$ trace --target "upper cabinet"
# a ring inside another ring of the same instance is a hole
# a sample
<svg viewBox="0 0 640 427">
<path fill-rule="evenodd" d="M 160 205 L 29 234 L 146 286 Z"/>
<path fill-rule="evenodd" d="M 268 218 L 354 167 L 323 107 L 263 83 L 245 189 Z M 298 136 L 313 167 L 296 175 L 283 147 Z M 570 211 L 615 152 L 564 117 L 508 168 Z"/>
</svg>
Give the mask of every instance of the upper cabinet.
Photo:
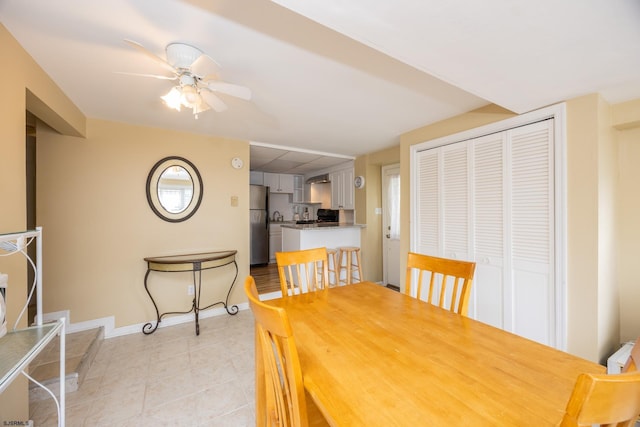
<svg viewBox="0 0 640 427">
<path fill-rule="evenodd" d="M 304 189 L 305 183 L 304 176 L 300 175 L 293 175 L 294 188 L 292 202 L 295 203 L 305 203 L 305 198 Z"/>
<path fill-rule="evenodd" d="M 332 209 L 354 209 L 354 188 L 353 184 L 354 176 L 354 171 L 352 167 L 348 169 L 340 170 L 330 173 L 329 175 L 331 183 L 331 203 Z"/>
<path fill-rule="evenodd" d="M 281 193 L 294 194 L 294 175 L 288 174 L 282 174 L 264 173 L 264 185 L 270 187 L 270 193 Z"/>
<path fill-rule="evenodd" d="M 264 185 L 264 173 L 262 172 L 254 171 L 250 171 L 250 184 L 253 185 Z"/>
</svg>

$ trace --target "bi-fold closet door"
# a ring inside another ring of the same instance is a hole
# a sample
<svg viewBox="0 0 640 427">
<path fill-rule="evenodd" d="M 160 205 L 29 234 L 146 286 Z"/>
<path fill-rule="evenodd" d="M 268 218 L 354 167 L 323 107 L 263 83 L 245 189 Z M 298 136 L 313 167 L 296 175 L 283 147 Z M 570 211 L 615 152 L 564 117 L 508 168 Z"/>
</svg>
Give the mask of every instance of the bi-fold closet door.
<svg viewBox="0 0 640 427">
<path fill-rule="evenodd" d="M 417 152 L 415 159 L 416 174 L 414 247 L 417 252 L 456 259 L 472 260 L 477 263 L 469 314 L 473 318 L 549 345 L 555 346 L 556 327 L 555 292 L 554 161 L 553 118 L 472 139 Z"/>
</svg>

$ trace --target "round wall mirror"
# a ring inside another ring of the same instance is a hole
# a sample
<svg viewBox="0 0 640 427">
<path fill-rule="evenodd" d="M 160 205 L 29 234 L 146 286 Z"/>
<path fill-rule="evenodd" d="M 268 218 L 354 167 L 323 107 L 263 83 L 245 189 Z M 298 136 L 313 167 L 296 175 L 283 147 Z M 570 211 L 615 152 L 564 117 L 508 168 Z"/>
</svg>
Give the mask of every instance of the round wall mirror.
<svg viewBox="0 0 640 427">
<path fill-rule="evenodd" d="M 155 164 L 148 175 L 146 189 L 147 199 L 151 208 L 158 217 L 170 222 L 179 222 L 187 220 L 195 213 L 201 203 L 203 188 L 201 177 L 196 167 L 189 161 L 181 157 L 172 156 L 162 159 Z"/>
</svg>

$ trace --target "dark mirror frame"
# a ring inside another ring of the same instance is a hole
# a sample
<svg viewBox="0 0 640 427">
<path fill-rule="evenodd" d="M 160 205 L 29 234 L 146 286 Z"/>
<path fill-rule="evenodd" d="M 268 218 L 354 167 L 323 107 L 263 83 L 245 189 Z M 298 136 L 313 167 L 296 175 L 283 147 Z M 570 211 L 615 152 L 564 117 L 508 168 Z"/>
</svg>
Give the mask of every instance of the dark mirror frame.
<svg viewBox="0 0 640 427">
<path fill-rule="evenodd" d="M 181 222 L 186 220 L 193 216 L 199 207 L 203 196 L 203 184 L 201 176 L 198 170 L 193 163 L 184 158 L 176 156 L 169 156 L 158 161 L 151 170 L 147 178 L 146 185 L 146 194 L 149 205 L 154 213 L 163 220 L 170 222 Z M 163 207 L 158 198 L 158 185 L 160 177 L 165 170 L 172 166 L 179 166 L 185 169 L 190 175 L 193 182 L 193 195 L 190 203 L 185 209 L 177 213 L 170 213 Z"/>
</svg>

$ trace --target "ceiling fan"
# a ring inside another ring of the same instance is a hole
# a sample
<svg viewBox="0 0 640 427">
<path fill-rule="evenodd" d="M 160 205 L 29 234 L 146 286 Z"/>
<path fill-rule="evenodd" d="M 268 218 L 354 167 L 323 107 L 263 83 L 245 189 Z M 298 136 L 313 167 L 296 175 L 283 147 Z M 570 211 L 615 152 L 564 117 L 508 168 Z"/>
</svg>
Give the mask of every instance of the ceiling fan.
<svg viewBox="0 0 640 427">
<path fill-rule="evenodd" d="M 182 43 L 171 43 L 166 46 L 166 60 L 156 55 L 137 42 L 125 39 L 126 43 L 155 61 L 167 71 L 172 74 L 168 76 L 151 74 L 130 73 L 122 72 L 124 74 L 176 81 L 176 83 L 167 94 L 161 97 L 168 106 L 179 111 L 182 106 L 192 109 L 196 119 L 199 113 L 212 109 L 217 112 L 225 111 L 228 107 L 216 93 L 220 93 L 246 100 L 251 100 L 251 91 L 246 87 L 218 80 L 215 74 L 201 76 L 194 71 L 195 66 L 204 58 L 208 59 L 219 66 L 213 59 L 194 46 Z"/>
</svg>

